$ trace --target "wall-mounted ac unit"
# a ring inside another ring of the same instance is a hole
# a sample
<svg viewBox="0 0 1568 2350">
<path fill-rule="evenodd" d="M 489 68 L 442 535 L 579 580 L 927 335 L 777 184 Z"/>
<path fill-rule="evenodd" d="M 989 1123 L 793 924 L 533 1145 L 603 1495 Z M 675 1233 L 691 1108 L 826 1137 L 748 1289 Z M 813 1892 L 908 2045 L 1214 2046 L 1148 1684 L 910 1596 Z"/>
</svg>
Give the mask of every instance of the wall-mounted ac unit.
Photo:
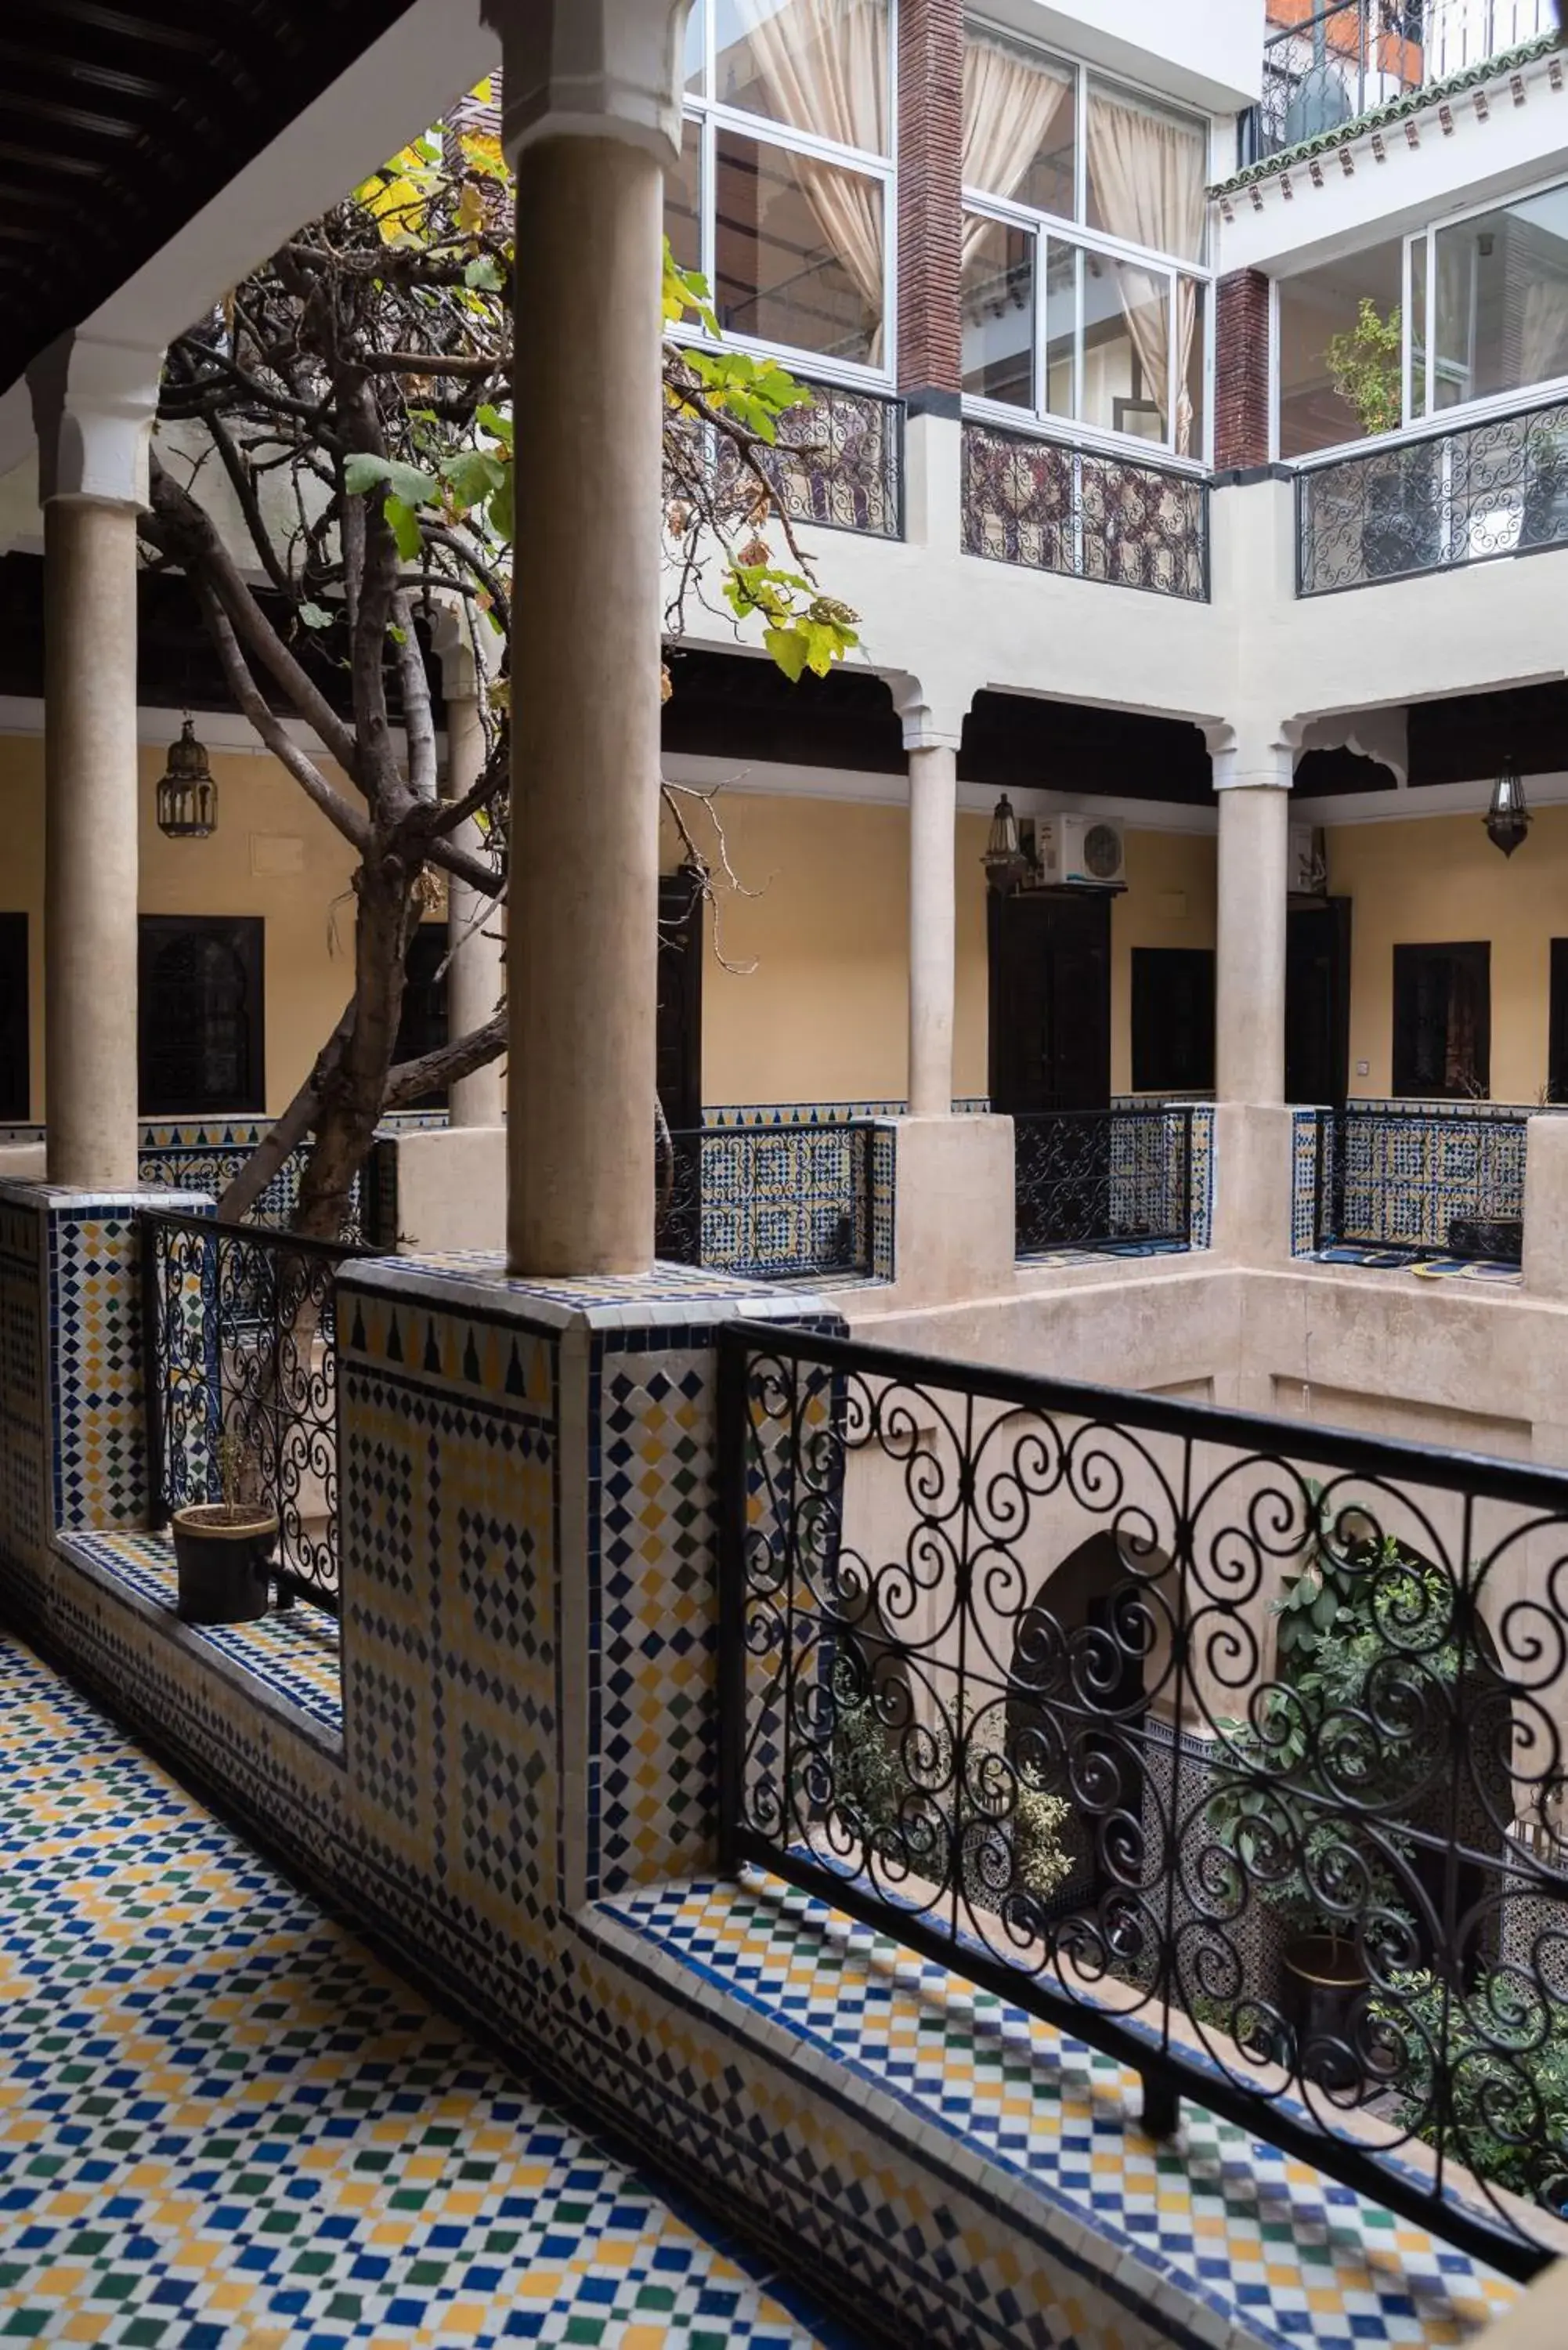
<svg viewBox="0 0 1568 2350">
<path fill-rule="evenodd" d="M 1293 895 L 1324 897 L 1327 893 L 1327 872 L 1325 846 L 1323 830 L 1303 825 L 1293 825 L 1288 827 L 1288 890 Z"/>
<path fill-rule="evenodd" d="M 1044 886 L 1126 887 L 1124 827 L 1119 820 L 1097 816 L 1063 815 L 1040 821 L 1036 829 L 1039 879 Z"/>
</svg>

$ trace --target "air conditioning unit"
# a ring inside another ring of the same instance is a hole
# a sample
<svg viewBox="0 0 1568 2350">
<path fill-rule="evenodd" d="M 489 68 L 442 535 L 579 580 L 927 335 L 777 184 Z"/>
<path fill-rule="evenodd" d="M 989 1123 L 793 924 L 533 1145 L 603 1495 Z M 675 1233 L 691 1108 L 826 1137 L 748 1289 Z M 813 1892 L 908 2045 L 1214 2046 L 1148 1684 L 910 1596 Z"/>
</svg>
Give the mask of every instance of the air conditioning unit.
<svg viewBox="0 0 1568 2350">
<path fill-rule="evenodd" d="M 1126 887 L 1124 827 L 1119 820 L 1096 816 L 1064 815 L 1039 821 L 1035 834 L 1039 884 L 1045 886 Z"/>
<path fill-rule="evenodd" d="M 1289 827 L 1288 847 L 1288 889 L 1291 894 L 1322 898 L 1327 895 L 1327 873 L 1325 841 L 1321 829 L 1303 825 L 1293 825 Z"/>
</svg>

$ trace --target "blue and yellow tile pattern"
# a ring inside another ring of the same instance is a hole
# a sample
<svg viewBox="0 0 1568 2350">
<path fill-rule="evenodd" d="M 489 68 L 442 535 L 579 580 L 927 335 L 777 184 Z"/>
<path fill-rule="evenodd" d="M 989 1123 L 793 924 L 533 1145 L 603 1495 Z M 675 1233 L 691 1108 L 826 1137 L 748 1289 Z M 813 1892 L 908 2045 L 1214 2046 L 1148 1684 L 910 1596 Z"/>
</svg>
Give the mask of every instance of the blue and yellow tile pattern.
<svg viewBox="0 0 1568 2350">
<path fill-rule="evenodd" d="M 348 1931 L 263 1862 L 12 1640 L 0 1638 L 0 1838 L 9 1857 L 0 1925 L 0 2343 L 47 2340 L 192 2350 L 271 2345 L 575 2344 L 611 2350 L 806 2350 L 838 2337 L 772 2293 L 750 2260 L 688 2218 L 374 1958 Z"/>
</svg>

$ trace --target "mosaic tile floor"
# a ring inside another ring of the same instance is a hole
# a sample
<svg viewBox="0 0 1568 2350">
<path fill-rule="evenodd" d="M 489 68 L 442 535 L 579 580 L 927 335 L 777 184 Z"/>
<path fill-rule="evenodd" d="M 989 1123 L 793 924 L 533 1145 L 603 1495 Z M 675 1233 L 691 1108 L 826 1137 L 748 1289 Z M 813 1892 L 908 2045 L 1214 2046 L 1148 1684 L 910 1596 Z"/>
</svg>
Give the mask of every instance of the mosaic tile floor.
<svg viewBox="0 0 1568 2350">
<path fill-rule="evenodd" d="M 751 1874 L 744 1887 L 701 1884 L 609 1900 L 600 1907 L 680 1965 L 786 2022 L 817 2058 L 830 2054 L 950 2137 L 955 2166 L 977 2151 L 1013 2183 L 1012 2209 L 1047 2204 L 1067 2223 L 1184 2284 L 1240 2330 L 1237 2339 L 1302 2350 L 1302 2345 L 1373 2343 L 1424 2350 L 1463 2343 L 1513 2301 L 1517 2288 L 1472 2260 L 1186 2100 L 1177 2145 L 1157 2145 L 1135 2126 L 1142 2095 L 1137 2074 L 779 1881 Z"/>
<path fill-rule="evenodd" d="M 336 1742 L 341 1742 L 343 1726 L 339 1638 L 337 1621 L 319 1609 L 299 1602 L 249 1626 L 188 1627 L 192 1636 L 248 1672 Z M 119 1534 L 77 1535 L 67 1541 L 71 1555 L 87 1562 L 159 1607 L 173 1611 L 179 1586 L 171 1542 L 166 1535 Z"/>
<path fill-rule="evenodd" d="M 486 2345 L 522 2342 L 631 2350 L 853 2350 L 846 2336 L 784 2304 L 738 2251 L 703 2231 L 428 2004 L 193 1801 L 16 1642 L 0 1638 L 0 2340 L 140 2345 L 150 2350 L 334 2350 L 350 2343 Z"/>
</svg>

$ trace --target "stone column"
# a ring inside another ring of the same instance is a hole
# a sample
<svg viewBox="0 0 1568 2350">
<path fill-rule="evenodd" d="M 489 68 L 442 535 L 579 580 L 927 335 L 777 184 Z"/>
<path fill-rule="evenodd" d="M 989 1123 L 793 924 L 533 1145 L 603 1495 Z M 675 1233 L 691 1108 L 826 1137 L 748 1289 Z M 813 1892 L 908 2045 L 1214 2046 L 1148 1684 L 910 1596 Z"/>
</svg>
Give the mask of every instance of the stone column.
<svg viewBox="0 0 1568 2350">
<path fill-rule="evenodd" d="M 1276 1106 L 1284 1099 L 1284 1014 L 1290 791 L 1293 770 L 1293 749 L 1272 742 L 1262 749 L 1226 748 L 1214 754 L 1214 780 L 1219 806 L 1218 886 L 1218 946 L 1216 984 L 1216 1092 L 1218 1100 Z"/>
<path fill-rule="evenodd" d="M 156 404 L 159 357 L 65 338 L 36 363 L 29 375 L 38 438 L 45 543 L 45 1055 L 47 1181 L 80 1191 L 131 1191 L 139 1180 L 137 972 L 138 969 L 137 512 L 147 504 L 149 425 Z"/>
<path fill-rule="evenodd" d="M 950 1116 L 953 1092 L 956 888 L 957 743 L 917 733 L 908 733 L 909 772 L 909 964 L 908 1107 L 910 1117 Z"/>
<path fill-rule="evenodd" d="M 456 1040 L 488 1023 L 504 993 L 504 968 L 500 933 L 504 916 L 494 901 L 454 877 L 449 882 L 448 1033 Z M 483 683 L 472 647 L 457 621 L 450 636 L 437 633 L 441 658 L 448 749 L 445 790 L 450 799 L 461 799 L 480 775 L 487 754 L 481 701 Z M 504 1120 L 505 1062 L 498 1058 L 451 1087 L 449 1122 L 451 1128 L 499 1128 Z M 452 837 L 456 844 L 481 856 L 485 846 L 477 821 L 470 820 Z"/>
<path fill-rule="evenodd" d="M 515 548 L 511 916 L 509 924 L 508 1255 L 513 1272 L 535 1276 L 640 1274 L 653 1259 L 660 588 L 660 268 L 663 172 L 679 151 L 678 48 L 685 0 L 603 0 L 596 7 L 485 0 L 485 17 L 503 34 L 504 141 L 517 175 Z"/>
</svg>

